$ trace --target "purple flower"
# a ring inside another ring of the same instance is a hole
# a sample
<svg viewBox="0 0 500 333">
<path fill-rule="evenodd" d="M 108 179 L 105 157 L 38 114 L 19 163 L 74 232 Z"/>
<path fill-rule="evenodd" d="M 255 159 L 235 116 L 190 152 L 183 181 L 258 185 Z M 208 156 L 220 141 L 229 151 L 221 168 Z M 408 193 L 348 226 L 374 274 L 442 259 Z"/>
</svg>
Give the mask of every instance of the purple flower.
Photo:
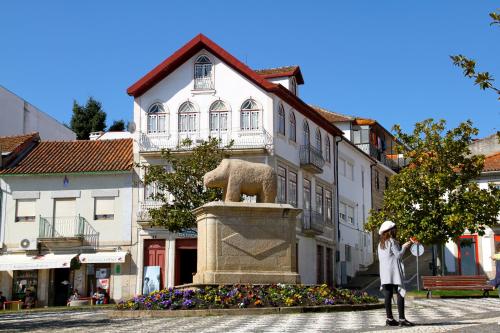
<svg viewBox="0 0 500 333">
<path fill-rule="evenodd" d="M 324 304 L 327 305 L 333 305 L 335 304 L 335 300 L 333 299 L 327 298 L 324 300 Z"/>
<path fill-rule="evenodd" d="M 182 306 L 186 308 L 190 308 L 194 307 L 195 303 L 190 299 L 186 299 L 182 304 Z"/>
</svg>

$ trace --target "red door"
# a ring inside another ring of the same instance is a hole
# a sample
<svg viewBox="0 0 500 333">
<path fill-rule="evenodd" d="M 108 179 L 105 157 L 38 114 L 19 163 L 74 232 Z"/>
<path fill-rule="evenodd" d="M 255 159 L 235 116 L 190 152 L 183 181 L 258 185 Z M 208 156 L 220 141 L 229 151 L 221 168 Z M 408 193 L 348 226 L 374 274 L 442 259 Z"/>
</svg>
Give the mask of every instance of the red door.
<svg viewBox="0 0 500 333">
<path fill-rule="evenodd" d="M 165 265 L 165 239 L 151 239 L 144 241 L 144 266 L 160 266 L 160 289 L 164 289 Z"/>
</svg>

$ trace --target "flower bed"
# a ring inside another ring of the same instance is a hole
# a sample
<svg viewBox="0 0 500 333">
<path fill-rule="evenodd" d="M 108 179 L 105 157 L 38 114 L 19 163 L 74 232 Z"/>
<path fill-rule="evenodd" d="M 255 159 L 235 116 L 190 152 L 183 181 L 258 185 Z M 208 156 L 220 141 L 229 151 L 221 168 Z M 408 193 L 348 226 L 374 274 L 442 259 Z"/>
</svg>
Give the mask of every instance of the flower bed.
<svg viewBox="0 0 500 333">
<path fill-rule="evenodd" d="M 142 296 L 138 296 L 117 305 L 118 310 L 159 310 L 237 308 L 272 307 L 315 306 L 322 305 L 378 303 L 378 299 L 365 293 L 344 289 L 329 288 L 325 285 L 311 286 L 278 284 L 276 285 L 226 285 L 214 287 L 209 286 L 201 288 L 183 290 L 172 288 L 166 289 Z"/>
</svg>

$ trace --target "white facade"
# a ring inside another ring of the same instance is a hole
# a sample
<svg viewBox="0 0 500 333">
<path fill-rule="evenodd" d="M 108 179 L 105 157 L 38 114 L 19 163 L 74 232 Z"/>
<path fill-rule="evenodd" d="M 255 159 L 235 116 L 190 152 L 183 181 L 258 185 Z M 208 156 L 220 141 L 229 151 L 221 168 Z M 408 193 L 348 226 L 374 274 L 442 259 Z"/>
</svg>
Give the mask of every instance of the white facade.
<svg viewBox="0 0 500 333">
<path fill-rule="evenodd" d="M 96 253 L 101 256 L 101 263 L 83 264 L 77 269 L 67 272 L 69 284 L 78 289 L 82 296 L 87 296 L 98 287 L 96 279 L 98 269 L 104 269 L 110 287 L 108 291 L 111 299 L 118 300 L 132 296 L 135 290 L 135 270 L 132 258 L 124 252 L 130 252 L 132 241 L 132 196 L 133 176 L 131 171 L 124 173 L 92 174 L 2 176 L 0 180 L 1 190 L 3 194 L 1 217 L 2 254 L 0 260 L 14 259 L 36 254 L 61 256 L 68 255 L 75 256 L 82 253 Z M 31 274 L 37 277 L 36 289 L 38 301 L 38 306 L 55 304 L 59 286 L 56 282 L 58 277 L 57 269 L 1 270 L 0 289 L 8 299 L 15 298 L 16 278 L 19 274 Z M 123 254 L 119 261 L 113 261 L 112 257 L 119 253 Z"/>
<path fill-rule="evenodd" d="M 3 87 L 0 85 L 0 136 L 7 136 L 34 133 L 32 132 L 38 132 L 42 140 L 72 140 L 76 139 L 76 134 L 59 122 L 50 116 Z"/>
<path fill-rule="evenodd" d="M 371 165 L 375 163 L 371 158 L 345 139 L 339 143 L 338 150 L 338 157 L 339 173 L 338 177 L 339 201 L 339 230 L 338 249 L 340 256 L 340 267 L 337 271 L 337 282 L 341 284 L 346 284 L 347 280 L 347 276 L 354 277 L 359 270 L 364 268 L 373 263 L 372 236 L 370 232 L 366 232 L 364 227 L 367 221 L 371 207 Z"/>
<path fill-rule="evenodd" d="M 188 137 L 195 141 L 213 136 L 220 137 L 224 143 L 234 140 L 233 151 L 235 157 L 267 164 L 273 166 L 281 177 L 281 185 L 277 201 L 291 203 L 305 210 L 305 218 L 297 221 L 298 248 L 298 269 L 302 283 L 321 283 L 333 278 L 335 248 L 334 213 L 336 199 L 335 180 L 335 166 L 336 152 L 335 137 L 324 129 L 284 102 L 277 96 L 264 90 L 208 51 L 201 50 L 148 90 L 134 99 L 134 119 L 137 129 L 135 136 L 136 145 L 134 149 L 136 161 L 145 164 L 160 164 L 159 153 L 160 148 L 173 148 L 184 138 Z M 176 236 L 157 229 L 144 228 L 140 233 L 139 248 L 140 257 L 147 239 L 165 239 L 164 275 L 165 287 L 176 284 L 174 269 L 177 252 Z M 320 132 L 322 157 L 326 162 L 317 170 L 305 167 L 300 160 L 300 150 L 304 143 L 304 128 L 306 121 L 310 131 L 309 144 L 316 148 L 316 132 Z M 200 56 L 205 56 L 212 64 L 211 81 L 207 89 L 196 89 L 194 75 L 195 64 Z M 141 187 L 138 191 L 138 215 L 152 205 Z M 210 109 L 223 101 L 223 115 L 211 115 Z M 288 87 L 291 78 L 281 78 L 272 80 Z M 284 112 L 284 126 L 279 124 L 281 108 Z M 290 126 L 295 117 L 295 139 Z M 253 107 L 242 111 L 249 99 Z M 190 103 L 189 112 L 184 113 L 185 109 L 186 102 Z M 304 195 L 304 186 L 308 186 L 308 195 Z M 160 105 L 161 112 L 147 112 L 159 110 L 154 104 Z M 331 158 L 325 158 L 327 150 Z M 191 118 L 184 124 L 186 116 Z M 142 276 L 138 276 L 138 281 L 142 281 Z M 139 283 L 137 293 L 141 292 Z"/>
</svg>

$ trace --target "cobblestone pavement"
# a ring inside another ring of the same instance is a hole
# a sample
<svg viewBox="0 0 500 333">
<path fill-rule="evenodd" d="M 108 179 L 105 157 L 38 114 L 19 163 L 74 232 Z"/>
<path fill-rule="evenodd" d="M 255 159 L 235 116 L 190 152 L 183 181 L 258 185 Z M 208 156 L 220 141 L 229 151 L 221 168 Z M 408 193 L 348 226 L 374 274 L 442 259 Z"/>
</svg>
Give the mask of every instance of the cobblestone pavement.
<svg viewBox="0 0 500 333">
<path fill-rule="evenodd" d="M 266 315 L 228 316 L 172 318 L 118 319 L 110 319 L 104 310 L 95 311 L 18 313 L 0 314 L 0 332 L 97 332 L 101 333 L 112 332 L 223 332 L 350 332 L 390 332 L 396 330 L 400 332 L 475 332 L 500 332 L 500 300 L 489 298 L 484 299 L 456 299 L 416 300 L 407 305 L 407 318 L 418 325 L 411 328 L 385 327 L 385 314 L 383 309 L 355 312 Z"/>
</svg>

